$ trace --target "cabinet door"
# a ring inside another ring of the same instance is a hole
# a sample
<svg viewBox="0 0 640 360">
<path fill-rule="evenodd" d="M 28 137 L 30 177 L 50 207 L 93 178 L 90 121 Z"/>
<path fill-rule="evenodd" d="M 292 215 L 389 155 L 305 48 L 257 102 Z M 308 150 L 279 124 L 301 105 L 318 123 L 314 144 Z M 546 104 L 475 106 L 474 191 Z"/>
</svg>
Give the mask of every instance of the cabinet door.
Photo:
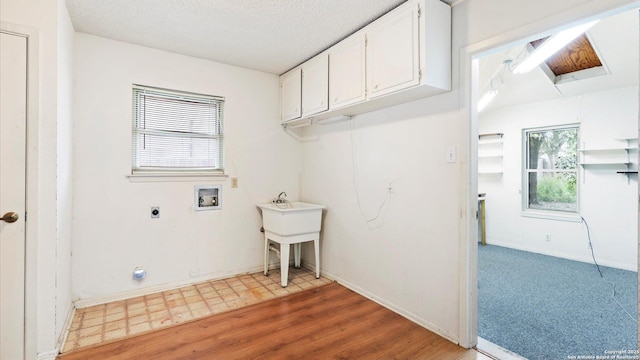
<svg viewBox="0 0 640 360">
<path fill-rule="evenodd" d="M 301 68 L 297 68 L 281 76 L 281 120 L 282 122 L 302 117 L 301 116 L 301 84 L 302 86 Z"/>
<path fill-rule="evenodd" d="M 329 52 L 330 63 L 329 72 L 329 90 L 330 108 L 335 109 L 365 100 L 365 39 L 364 34 L 358 34 L 348 38 L 332 48 Z"/>
<path fill-rule="evenodd" d="M 328 109 L 328 53 L 316 57 L 302 65 L 302 115 L 305 116 L 315 114 Z"/>
<path fill-rule="evenodd" d="M 367 82 L 368 98 L 373 98 L 410 87 L 419 84 L 419 45 L 418 4 L 415 3 L 399 11 L 391 13 L 386 17 L 379 19 L 377 24 L 367 31 L 367 46 L 366 50 L 367 60 Z"/>
</svg>

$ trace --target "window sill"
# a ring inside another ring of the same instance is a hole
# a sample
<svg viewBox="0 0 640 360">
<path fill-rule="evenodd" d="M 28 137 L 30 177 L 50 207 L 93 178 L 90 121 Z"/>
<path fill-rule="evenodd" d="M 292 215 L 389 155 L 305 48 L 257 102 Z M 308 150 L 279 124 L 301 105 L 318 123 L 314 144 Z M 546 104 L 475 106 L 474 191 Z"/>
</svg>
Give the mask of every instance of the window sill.
<svg viewBox="0 0 640 360">
<path fill-rule="evenodd" d="M 542 219 L 559 221 L 572 222 L 576 222 L 578 223 L 583 221 L 579 213 L 570 213 L 570 214 L 558 212 L 544 211 L 546 212 L 538 211 L 521 211 L 521 217 L 525 217 Z"/>
<path fill-rule="evenodd" d="M 223 181 L 227 179 L 228 175 L 221 172 L 220 173 L 204 172 L 182 172 L 178 173 L 174 172 L 140 172 L 126 175 L 130 182 L 170 182 L 205 181 L 218 180 Z"/>
</svg>

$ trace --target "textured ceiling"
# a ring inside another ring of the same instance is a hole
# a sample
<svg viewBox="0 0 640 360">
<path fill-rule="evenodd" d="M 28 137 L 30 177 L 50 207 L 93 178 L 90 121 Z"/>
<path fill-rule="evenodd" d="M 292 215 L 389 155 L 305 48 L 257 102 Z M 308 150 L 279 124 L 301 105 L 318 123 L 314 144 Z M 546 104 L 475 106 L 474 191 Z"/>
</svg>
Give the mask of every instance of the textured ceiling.
<svg viewBox="0 0 640 360">
<path fill-rule="evenodd" d="M 234 65 L 276 74 L 280 74 L 318 53 L 405 1 L 399 0 L 192 0 L 65 0 L 76 31 Z"/>
</svg>

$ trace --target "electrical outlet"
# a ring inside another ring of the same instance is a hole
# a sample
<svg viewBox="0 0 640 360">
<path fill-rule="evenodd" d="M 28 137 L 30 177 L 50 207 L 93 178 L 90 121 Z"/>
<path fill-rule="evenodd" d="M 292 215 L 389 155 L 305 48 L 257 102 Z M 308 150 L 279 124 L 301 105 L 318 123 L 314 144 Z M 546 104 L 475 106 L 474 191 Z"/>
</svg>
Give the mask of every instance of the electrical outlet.
<svg viewBox="0 0 640 360">
<path fill-rule="evenodd" d="M 238 179 L 239 178 L 233 177 L 229 180 L 231 180 L 231 188 L 237 188 L 238 186 Z"/>
<path fill-rule="evenodd" d="M 389 193 L 393 193 L 394 191 L 394 182 L 393 180 L 389 180 L 388 182 L 387 191 Z"/>
<path fill-rule="evenodd" d="M 550 242 L 551 240 L 550 234 L 546 234 L 545 237 L 545 241 Z"/>
<path fill-rule="evenodd" d="M 151 207 L 151 218 L 159 218 L 160 214 L 160 212 L 159 207 L 155 206 L 156 207 Z"/>
</svg>

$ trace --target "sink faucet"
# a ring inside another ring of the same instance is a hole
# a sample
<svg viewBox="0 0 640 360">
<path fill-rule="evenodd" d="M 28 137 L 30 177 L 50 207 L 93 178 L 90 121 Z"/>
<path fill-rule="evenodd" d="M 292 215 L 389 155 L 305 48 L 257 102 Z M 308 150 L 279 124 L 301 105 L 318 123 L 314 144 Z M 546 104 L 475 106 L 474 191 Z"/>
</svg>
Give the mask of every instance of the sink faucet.
<svg viewBox="0 0 640 360">
<path fill-rule="evenodd" d="M 275 203 L 284 203 L 288 200 L 285 199 L 287 195 L 284 191 L 280 193 L 275 201 Z"/>
</svg>

